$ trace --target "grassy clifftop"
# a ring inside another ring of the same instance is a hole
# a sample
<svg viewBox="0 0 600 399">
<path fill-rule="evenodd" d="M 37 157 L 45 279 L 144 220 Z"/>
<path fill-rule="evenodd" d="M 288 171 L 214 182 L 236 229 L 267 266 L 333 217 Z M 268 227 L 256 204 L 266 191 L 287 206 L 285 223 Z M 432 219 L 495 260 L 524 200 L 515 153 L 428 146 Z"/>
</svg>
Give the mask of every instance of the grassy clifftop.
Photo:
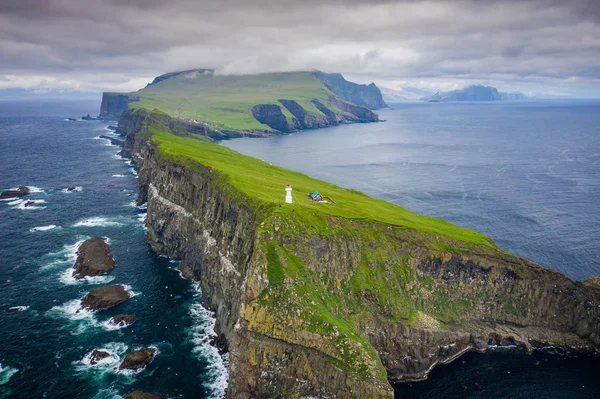
<svg viewBox="0 0 600 399">
<path fill-rule="evenodd" d="M 179 257 L 201 277 L 202 290 L 218 300 L 210 302 L 217 309 L 222 301 L 231 305 L 221 315 L 234 320 L 221 322 L 230 328 L 232 355 L 231 394 L 265 389 L 263 397 L 271 397 L 274 389 L 286 397 L 309 396 L 345 387 L 344 397 L 393 397 L 387 380 L 402 381 L 424 378 L 434 365 L 452 360 L 467 350 L 485 350 L 488 342 L 517 342 L 531 349 L 531 342 L 585 348 L 600 344 L 600 291 L 589 284 L 571 281 L 562 275 L 502 251 L 487 236 L 434 218 L 418 215 L 393 204 L 248 157 L 182 129 L 166 115 L 129 110 L 130 118 L 139 122 L 129 130 L 128 142 L 142 166 L 140 173 L 149 189 L 149 238 L 162 248 L 176 248 L 164 253 Z M 311 202 L 305 194 L 317 190 L 337 201 L 335 205 Z M 286 183 L 294 187 L 294 204 L 284 202 Z M 214 249 L 214 255 L 201 255 Z"/>
<path fill-rule="evenodd" d="M 377 116 L 366 107 L 378 108 L 385 106 L 378 88 L 373 84 L 368 86 L 355 84 L 347 81 L 339 74 L 325 74 L 314 72 L 294 72 L 247 75 L 215 75 L 212 70 L 191 70 L 161 75 L 143 89 L 130 93 L 104 93 L 101 117 L 106 118 L 117 116 L 127 108 L 151 110 L 159 110 L 178 120 L 197 125 L 214 132 L 289 132 L 302 129 L 332 126 L 342 123 L 378 121 Z"/>
<path fill-rule="evenodd" d="M 375 199 L 355 190 L 342 188 L 327 182 L 318 180 L 297 172 L 278 167 L 255 158 L 243 155 L 223 146 L 189 137 L 176 136 L 155 125 L 151 130 L 153 141 L 159 144 L 158 152 L 171 158 L 187 159 L 198 162 L 219 172 L 237 189 L 253 201 L 270 205 L 278 205 L 276 212 L 283 214 L 296 213 L 312 223 L 315 229 L 322 225 L 320 219 L 327 215 L 356 219 L 369 220 L 447 237 L 456 240 L 479 245 L 493 246 L 492 241 L 483 234 L 457 226 L 443 220 L 416 214 L 391 203 Z M 316 203 L 307 198 L 307 194 L 316 190 L 335 200 L 336 206 L 329 203 Z M 292 184 L 295 202 L 291 204 L 284 203 L 286 184 Z"/>
</svg>

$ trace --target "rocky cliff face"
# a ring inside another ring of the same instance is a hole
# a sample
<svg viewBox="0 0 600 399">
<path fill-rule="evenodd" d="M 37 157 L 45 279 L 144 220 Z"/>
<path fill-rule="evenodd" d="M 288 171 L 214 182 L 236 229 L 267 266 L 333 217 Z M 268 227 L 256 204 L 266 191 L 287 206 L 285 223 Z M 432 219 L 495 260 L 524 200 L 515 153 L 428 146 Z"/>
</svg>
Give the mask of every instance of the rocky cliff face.
<svg viewBox="0 0 600 399">
<path fill-rule="evenodd" d="M 139 97 L 133 95 L 114 93 L 110 93 L 104 92 L 102 100 L 100 113 L 97 119 L 108 120 L 118 120 L 123 112 L 128 108 L 128 104 L 135 101 L 139 101 Z"/>
<path fill-rule="evenodd" d="M 422 380 L 436 364 L 449 362 L 469 350 L 484 351 L 490 342 L 517 343 L 529 350 L 536 344 L 560 345 L 585 350 L 600 346 L 600 290 L 596 280 L 581 283 L 494 248 L 475 246 L 403 228 L 369 221 L 329 217 L 323 220 L 303 220 L 300 216 L 281 217 L 274 206 L 264 205 L 239 193 L 220 172 L 196 163 L 165 156 L 153 143 L 147 126 L 157 123 L 151 115 L 139 116 L 128 128 L 125 150 L 132 155 L 139 170 L 140 202 L 148 201 L 148 239 L 155 252 L 181 259 L 200 282 L 206 303 L 217 312 L 216 331 L 228 340 L 230 352 L 229 398 L 311 397 L 316 398 L 393 398 L 390 381 Z M 165 129 L 174 128 L 162 115 L 159 124 Z"/>
<path fill-rule="evenodd" d="M 357 84 L 346 80 L 340 73 L 333 73 L 329 74 L 321 72 L 315 72 L 315 74 L 325 85 L 329 90 L 337 96 L 346 101 L 373 110 L 375 110 L 387 107 L 379 88 L 373 83 L 366 85 Z"/>
</svg>

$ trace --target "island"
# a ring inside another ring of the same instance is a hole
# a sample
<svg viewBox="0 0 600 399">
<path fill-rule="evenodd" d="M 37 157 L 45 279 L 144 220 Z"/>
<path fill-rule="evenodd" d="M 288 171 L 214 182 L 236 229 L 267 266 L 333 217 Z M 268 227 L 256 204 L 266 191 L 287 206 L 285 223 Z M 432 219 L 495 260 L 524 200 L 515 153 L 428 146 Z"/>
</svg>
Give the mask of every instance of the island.
<svg viewBox="0 0 600 399">
<path fill-rule="evenodd" d="M 99 118 L 107 120 L 118 119 L 124 110 L 156 110 L 177 119 L 179 126 L 186 131 L 214 139 L 224 139 L 243 136 L 258 137 L 295 132 L 299 130 L 326 127 L 347 123 L 378 122 L 378 115 L 371 111 L 387 106 L 379 90 L 374 84 L 362 85 L 346 81 L 341 75 L 318 72 L 296 72 L 233 76 L 216 75 L 212 69 L 198 69 L 188 71 L 169 73 L 158 77 L 146 87 L 134 93 L 104 93 Z M 126 131 L 130 127 L 120 122 L 119 129 Z"/>
<path fill-rule="evenodd" d="M 600 348 L 600 278 L 579 282 L 502 250 L 486 235 L 434 218 L 418 215 L 396 205 L 237 153 L 213 141 L 221 138 L 282 134 L 297 129 L 379 120 L 370 108 L 382 103 L 352 103 L 361 97 L 374 99 L 375 90 L 367 86 L 345 91 L 325 83 L 327 77 L 315 72 L 219 77 L 209 70 L 195 70 L 158 76 L 149 86 L 135 93 L 105 93 L 101 117 L 119 117 L 118 131 L 124 138 L 122 154 L 131 158 L 139 173 L 139 204 L 148 203 L 147 238 L 155 253 L 182 261 L 187 276 L 199 281 L 205 304 L 216 312 L 215 331 L 228 346 L 230 363 L 228 398 L 315 397 L 394 398 L 391 383 L 423 380 L 436 365 L 451 362 L 467 351 L 485 351 L 490 344 L 518 344 L 530 352 L 537 346 L 554 345 L 587 352 Z M 322 194 L 323 202 L 306 195 L 317 190 Z M 292 204 L 285 201 L 288 184 L 292 189 Z"/>
<path fill-rule="evenodd" d="M 531 99 L 520 92 L 499 92 L 497 88 L 489 86 L 477 85 L 472 85 L 459 90 L 444 92 L 438 92 L 432 96 L 422 98 L 422 100 L 430 102 L 463 102 L 500 101 L 521 101 Z"/>
</svg>

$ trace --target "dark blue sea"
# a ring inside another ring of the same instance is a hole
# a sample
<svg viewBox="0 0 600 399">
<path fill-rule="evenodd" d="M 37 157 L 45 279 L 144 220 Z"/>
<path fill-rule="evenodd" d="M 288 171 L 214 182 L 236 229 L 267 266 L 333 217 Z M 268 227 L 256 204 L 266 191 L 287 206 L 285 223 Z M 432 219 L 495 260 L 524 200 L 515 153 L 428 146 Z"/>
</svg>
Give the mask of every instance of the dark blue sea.
<svg viewBox="0 0 600 399">
<path fill-rule="evenodd" d="M 181 278 L 174 262 L 154 255 L 145 241 L 143 221 L 145 210 L 134 206 L 137 190 L 135 171 L 100 134 L 111 134 L 105 121 L 69 121 L 65 118 L 98 113 L 99 102 L 81 101 L 6 101 L 0 102 L 0 191 L 26 184 L 36 191 L 27 198 L 37 200 L 32 208 L 19 201 L 0 201 L 0 398 L 118 398 L 135 389 L 165 393 L 170 398 L 217 398 L 223 395 L 227 377 L 227 358 L 210 345 L 214 318 L 200 304 L 200 293 L 193 283 Z M 600 102 L 545 102 L 537 103 L 399 105 L 379 113 L 386 123 L 345 126 L 266 139 L 240 139 L 224 143 L 238 151 L 397 203 L 411 210 L 443 218 L 490 235 L 500 247 L 581 280 L 600 271 Z M 600 357 L 575 354 L 548 348 L 529 357 L 515 348 L 499 348 L 487 354 L 467 354 L 451 364 L 437 367 L 426 382 L 399 385 L 396 389 L 397 398 L 600 398 Z M 108 237 L 118 265 L 108 276 L 77 282 L 69 277 L 79 241 L 97 235 Z M 113 309 L 96 313 L 76 312 L 78 301 L 90 288 L 108 283 L 126 285 L 136 296 Z M 129 350 L 146 346 L 155 346 L 160 353 L 147 368 L 136 374 L 118 372 L 115 368 Z M 111 331 L 104 322 L 117 313 L 134 313 L 139 320 L 130 327 Z M 90 366 L 84 359 L 95 348 L 108 350 L 115 355 L 98 366 Z M 78 186 L 78 191 L 64 192 L 68 186 Z"/>
<path fill-rule="evenodd" d="M 263 139 L 235 139 L 222 144 L 241 152 L 346 187 L 354 188 L 419 213 L 441 218 L 488 234 L 501 248 L 582 281 L 592 275 L 600 276 L 600 101 L 541 101 L 537 102 L 398 104 L 379 112 L 382 123 L 343 126 Z M 396 398 L 600 398 L 600 356 L 576 356 L 556 349 L 540 351 L 529 357 L 515 348 L 498 348 L 485 355 L 467 354 L 453 364 L 437 367 L 426 382 L 399 385 L 396 389 Z"/>
<path fill-rule="evenodd" d="M 65 118 L 98 113 L 99 102 L 64 101 L 60 102 L 0 101 L 0 191 L 26 184 L 35 192 L 25 198 L 37 201 L 34 206 L 25 207 L 23 201 L 0 201 L 0 398 L 119 398 L 136 389 L 164 393 L 170 398 L 218 398 L 223 396 L 227 378 L 227 356 L 221 357 L 215 348 L 209 345 L 214 324 L 211 313 L 200 307 L 200 294 L 193 283 L 180 277 L 174 262 L 155 256 L 146 242 L 143 221 L 146 210 L 135 206 L 137 187 L 135 172 L 129 163 L 116 154 L 120 150 L 98 135 L 111 134 L 105 121 L 69 121 Z M 79 282 L 70 277 L 78 245 L 83 239 L 102 235 L 109 239 L 118 266 L 108 275 Z M 80 299 L 93 287 L 108 283 L 125 285 L 135 296 L 113 309 L 95 313 L 77 311 Z M 144 346 L 154 346 L 160 352 L 147 368 L 138 373 L 120 372 L 116 368 L 127 352 Z M 104 323 L 116 313 L 131 313 L 138 318 L 131 327 L 114 330 Z M 107 350 L 113 355 L 94 367 L 85 360 L 89 353 L 96 348 Z M 78 191 L 66 192 L 68 186 L 76 186 Z"/>
</svg>

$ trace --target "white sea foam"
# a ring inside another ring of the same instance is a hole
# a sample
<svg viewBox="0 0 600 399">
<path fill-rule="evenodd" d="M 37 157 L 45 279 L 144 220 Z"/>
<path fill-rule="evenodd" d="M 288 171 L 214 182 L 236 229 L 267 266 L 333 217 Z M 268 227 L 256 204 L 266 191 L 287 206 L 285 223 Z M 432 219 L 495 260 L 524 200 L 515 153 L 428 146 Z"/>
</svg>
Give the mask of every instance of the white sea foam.
<svg viewBox="0 0 600 399">
<path fill-rule="evenodd" d="M 100 217 L 90 217 L 92 218 L 83 219 L 75 223 L 72 227 L 103 227 L 118 226 L 122 225 L 122 223 L 108 218 Z"/>
<path fill-rule="evenodd" d="M 79 246 L 89 237 L 84 237 L 78 236 L 79 240 L 73 244 L 64 245 L 62 249 L 56 252 L 50 253 L 46 256 L 53 259 L 42 268 L 47 269 L 52 268 L 58 266 L 62 266 L 66 264 L 73 265 L 77 258 L 77 253 Z"/>
<path fill-rule="evenodd" d="M 227 387 L 227 383 L 229 375 L 229 357 L 227 353 L 221 356 L 216 348 L 209 343 L 217 336 L 214 331 L 215 323 L 214 313 L 206 309 L 201 304 L 197 303 L 192 305 L 189 312 L 193 320 L 191 329 L 192 341 L 194 345 L 192 352 L 197 354 L 205 360 L 209 366 L 205 376 L 207 381 L 202 384 L 210 391 L 209 397 L 213 399 L 224 398 Z"/>
<path fill-rule="evenodd" d="M 126 175 L 119 174 L 115 174 L 111 176 L 114 178 L 124 178 L 125 176 Z"/>
<path fill-rule="evenodd" d="M 131 299 L 132 298 L 136 296 L 140 295 L 142 294 L 138 292 L 134 292 L 131 286 L 130 285 L 122 284 L 121 284 L 125 290 L 129 293 Z"/>
<path fill-rule="evenodd" d="M 73 275 L 73 269 L 74 268 L 70 267 L 66 270 L 60 274 L 59 280 L 63 283 L 68 285 L 83 284 L 88 284 L 92 285 L 105 284 L 110 282 L 114 280 L 114 276 L 107 275 L 99 276 L 86 276 L 80 279 L 76 279 Z"/>
<path fill-rule="evenodd" d="M 20 312 L 27 310 L 31 307 L 29 306 L 12 306 L 14 307 L 10 307 L 9 310 L 12 310 Z"/>
<path fill-rule="evenodd" d="M 28 231 L 33 232 L 45 231 L 53 229 L 57 227 L 56 225 L 49 225 L 45 226 L 41 226 L 32 228 Z"/>
<path fill-rule="evenodd" d="M 81 360 L 73 362 L 76 369 L 81 371 L 85 369 L 105 369 L 108 371 L 114 366 L 119 365 L 121 356 L 125 354 L 129 346 L 121 342 L 110 342 L 97 349 L 109 353 L 109 356 L 100 360 L 95 364 L 91 364 L 91 356 L 94 350 L 89 351 Z"/>
<path fill-rule="evenodd" d="M 11 201 L 7 203 L 8 205 L 13 206 L 18 205 L 24 202 L 24 200 L 19 198 L 20 199 L 11 199 Z"/>
<path fill-rule="evenodd" d="M 68 190 L 68 188 L 62 189 L 61 192 L 66 193 L 68 193 L 82 191 L 82 187 L 80 186 L 74 186 L 76 187 L 72 190 Z"/>
<path fill-rule="evenodd" d="M 1 363 L 0 366 L 0 385 L 3 385 L 7 383 L 11 378 L 11 377 L 19 371 L 18 369 L 11 367 L 3 367 Z"/>
<path fill-rule="evenodd" d="M 44 193 L 46 192 L 42 189 L 38 187 L 34 186 L 27 186 L 28 190 L 29 188 L 30 193 Z"/>
<path fill-rule="evenodd" d="M 47 314 L 52 317 L 58 317 L 77 322 L 78 324 L 77 328 L 71 330 L 71 334 L 76 335 L 82 334 L 88 327 L 98 326 L 99 324 L 95 318 L 93 311 L 81 307 L 81 299 L 74 299 L 59 306 L 55 306 L 48 310 Z"/>
<path fill-rule="evenodd" d="M 122 399 L 123 397 L 116 389 L 112 388 L 105 388 L 107 389 L 102 389 L 99 391 L 97 393 L 92 399 Z"/>
<path fill-rule="evenodd" d="M 44 209 L 47 207 L 43 206 L 35 206 L 38 204 L 43 204 L 47 202 L 44 200 L 39 199 L 37 200 L 18 200 L 21 201 L 14 205 L 12 209 L 31 210 L 35 210 Z M 11 204 L 13 203 L 9 203 L 9 205 Z"/>
<path fill-rule="evenodd" d="M 103 328 L 108 331 L 113 331 L 128 327 L 130 326 L 124 323 L 120 324 L 116 324 L 112 322 L 112 318 L 109 318 L 109 319 L 101 323 Z"/>
</svg>

